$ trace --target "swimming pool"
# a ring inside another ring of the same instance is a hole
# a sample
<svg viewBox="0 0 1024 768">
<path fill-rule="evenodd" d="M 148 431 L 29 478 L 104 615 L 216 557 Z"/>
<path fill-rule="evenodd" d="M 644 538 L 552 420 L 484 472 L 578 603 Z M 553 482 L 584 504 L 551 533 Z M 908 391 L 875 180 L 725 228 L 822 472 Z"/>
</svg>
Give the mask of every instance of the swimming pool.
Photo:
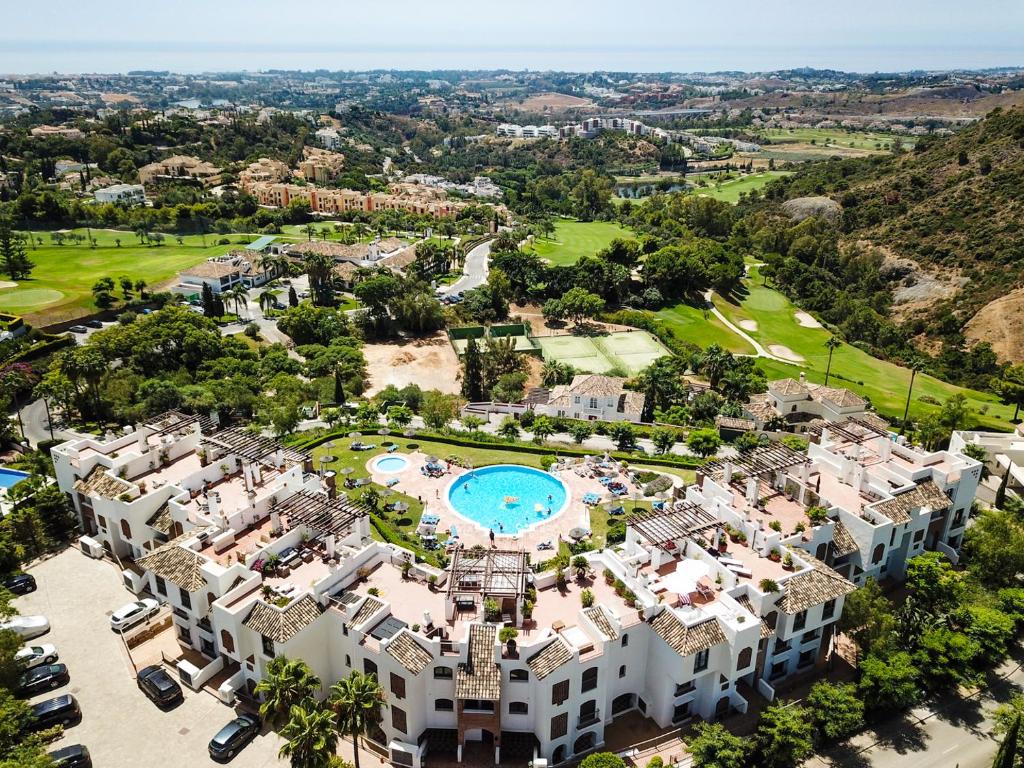
<svg viewBox="0 0 1024 768">
<path fill-rule="evenodd" d="M 496 465 L 477 469 L 459 476 L 448 487 L 447 502 L 454 512 L 485 529 L 493 530 L 497 535 L 516 533 L 560 514 L 568 504 L 569 494 L 567 486 L 560 480 L 549 473 L 528 467 L 515 465 Z"/>
<path fill-rule="evenodd" d="M 0 468 L 0 488 L 7 489 L 29 476 L 28 473 L 10 469 Z"/>
<path fill-rule="evenodd" d="M 372 467 L 374 471 L 386 474 L 392 474 L 404 471 L 409 465 L 408 459 L 402 456 L 392 455 L 377 458 L 373 463 Z"/>
</svg>

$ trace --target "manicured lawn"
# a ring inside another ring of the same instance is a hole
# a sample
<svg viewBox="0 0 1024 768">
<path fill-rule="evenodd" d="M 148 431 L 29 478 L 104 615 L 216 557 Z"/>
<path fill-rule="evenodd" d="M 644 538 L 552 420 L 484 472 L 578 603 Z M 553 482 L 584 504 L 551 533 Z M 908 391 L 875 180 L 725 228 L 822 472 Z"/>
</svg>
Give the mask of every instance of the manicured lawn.
<svg viewBox="0 0 1024 768">
<path fill-rule="evenodd" d="M 721 182 L 714 182 L 707 176 L 709 187 L 697 187 L 693 193 L 699 195 L 711 197 L 724 202 L 735 204 L 739 201 L 740 195 L 763 187 L 773 180 L 788 175 L 790 172 L 776 171 L 767 171 L 740 176 Z"/>
<path fill-rule="evenodd" d="M 551 239 L 537 239 L 533 246 L 533 252 L 555 265 L 572 265 L 582 257 L 596 254 L 616 238 L 635 239 L 634 233 L 614 222 L 583 222 L 561 219 L 555 222 L 555 233 Z"/>
<path fill-rule="evenodd" d="M 655 315 L 661 320 L 681 338 L 702 347 L 716 344 L 736 354 L 753 354 L 754 350 L 748 343 L 729 329 L 714 316 L 709 313 L 705 315 L 703 309 L 681 303 L 674 306 L 659 310 Z"/>
<path fill-rule="evenodd" d="M 747 283 L 749 293 L 738 306 L 715 296 L 715 303 L 725 316 L 738 325 L 744 320 L 757 322 L 758 328 L 747 332 L 766 347 L 771 344 L 783 345 L 805 358 L 804 362 L 792 365 L 763 359 L 758 364 L 768 373 L 769 379 L 785 377 L 797 378 L 802 370 L 813 382 L 823 382 L 828 359 L 828 351 L 824 345 L 831 334 L 827 329 L 802 327 L 795 319 L 796 307 L 778 291 L 763 285 L 758 270 L 754 268 Z M 911 374 L 908 369 L 875 358 L 858 348 L 845 344 L 834 352 L 830 384 L 846 387 L 869 399 L 882 414 L 902 417 Z M 1001 404 L 994 395 L 955 386 L 926 375 L 918 375 L 915 381 L 910 417 L 916 419 L 936 409 L 936 405 L 920 401 L 921 396 L 941 401 L 960 391 L 967 397 L 972 420 L 982 427 L 1009 430 L 1013 407 Z"/>
<path fill-rule="evenodd" d="M 774 144 L 810 144 L 813 140 L 816 146 L 824 147 L 826 144 L 834 146 L 879 152 L 887 151 L 889 143 L 895 138 L 895 134 L 875 132 L 849 131 L 841 128 L 809 128 L 771 129 L 759 132 Z M 914 142 L 913 137 L 903 136 L 901 138 L 905 147 L 912 146 Z"/>
<path fill-rule="evenodd" d="M 90 288 L 99 278 L 110 276 L 116 281 L 123 274 L 135 281 L 141 279 L 146 281 L 150 289 L 175 276 L 179 270 L 194 265 L 212 256 L 222 254 L 252 240 L 251 235 L 230 235 L 231 245 L 216 245 L 223 236 L 207 235 L 205 248 L 201 236 L 185 236 L 180 246 L 174 236 L 167 235 L 162 246 L 142 245 L 133 233 L 94 229 L 91 234 L 98 242 L 97 247 L 67 243 L 61 246 L 53 245 L 48 232 L 34 232 L 32 237 L 43 237 L 43 245 L 28 249 L 28 256 L 36 265 L 29 280 L 20 281 L 16 288 L 0 290 L 0 310 L 24 315 L 36 325 L 51 323 L 84 315 L 95 309 Z M 121 239 L 121 246 L 117 247 L 116 239 Z M 119 285 L 115 294 L 121 295 Z"/>
</svg>

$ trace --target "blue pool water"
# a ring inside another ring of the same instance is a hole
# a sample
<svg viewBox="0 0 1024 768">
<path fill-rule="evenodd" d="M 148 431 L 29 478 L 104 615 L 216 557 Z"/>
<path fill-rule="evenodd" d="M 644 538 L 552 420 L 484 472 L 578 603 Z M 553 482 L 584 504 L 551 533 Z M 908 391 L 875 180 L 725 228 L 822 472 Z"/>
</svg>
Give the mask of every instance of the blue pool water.
<svg viewBox="0 0 1024 768">
<path fill-rule="evenodd" d="M 374 469 L 379 472 L 384 473 L 397 473 L 406 469 L 408 465 L 408 461 L 405 457 L 399 456 L 386 456 L 377 459 L 374 463 Z"/>
<path fill-rule="evenodd" d="M 511 465 L 497 465 L 478 469 L 460 476 L 448 488 L 448 502 L 456 512 L 486 529 L 492 529 L 497 535 L 516 533 L 532 525 L 554 517 L 562 511 L 568 500 L 568 490 L 563 482 L 550 474 L 533 468 Z M 541 505 L 541 511 L 537 512 L 537 505 Z"/>
<path fill-rule="evenodd" d="M 0 468 L 0 488 L 6 489 L 11 487 L 22 480 L 28 477 L 28 473 L 15 470 Z"/>
</svg>

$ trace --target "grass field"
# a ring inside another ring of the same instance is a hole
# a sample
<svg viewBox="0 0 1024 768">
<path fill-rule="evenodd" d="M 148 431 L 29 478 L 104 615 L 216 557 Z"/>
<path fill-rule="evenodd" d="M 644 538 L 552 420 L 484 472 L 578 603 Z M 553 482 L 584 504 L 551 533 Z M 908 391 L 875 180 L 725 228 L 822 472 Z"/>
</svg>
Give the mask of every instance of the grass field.
<svg viewBox="0 0 1024 768">
<path fill-rule="evenodd" d="M 576 370 L 593 373 L 604 373 L 619 371 L 629 375 L 636 375 L 658 358 L 669 354 L 668 350 L 654 337 L 645 331 L 617 332 L 597 337 L 568 335 L 535 338 L 543 353 L 545 359 L 553 359 L 572 365 Z"/>
<path fill-rule="evenodd" d="M 888 151 L 891 141 L 896 138 L 895 134 L 876 132 L 850 131 L 840 128 L 790 128 L 764 130 L 759 133 L 775 144 L 809 144 L 813 141 L 815 146 L 835 145 L 839 147 L 876 152 Z M 913 137 L 900 136 L 905 147 L 912 146 L 914 142 Z"/>
<path fill-rule="evenodd" d="M 35 264 L 30 279 L 19 282 L 18 287 L 0 290 L 0 310 L 25 315 L 32 324 L 46 324 L 81 316 L 94 309 L 91 287 L 100 278 L 108 276 L 116 280 L 124 274 L 134 281 L 142 279 L 151 287 L 175 276 L 179 270 L 239 247 L 238 242 L 250 242 L 253 237 L 246 235 L 230 235 L 231 245 L 215 245 L 220 236 L 207 235 L 205 248 L 200 236 L 185 236 L 180 246 L 173 236 L 167 235 L 162 246 L 141 245 L 134 233 L 94 229 L 91 234 L 98 242 L 98 246 L 67 244 L 59 246 L 53 244 L 47 232 L 34 232 L 32 237 L 43 237 L 43 245 L 28 249 L 28 256 Z M 121 239 L 121 247 L 117 246 L 116 239 Z"/>
<path fill-rule="evenodd" d="M 750 292 L 738 305 L 715 296 L 715 304 L 730 321 L 739 325 L 741 321 L 757 322 L 757 330 L 744 330 L 765 346 L 772 344 L 784 345 L 804 358 L 805 362 L 793 365 L 764 359 L 758 361 L 770 378 L 797 377 L 802 370 L 812 382 L 823 382 L 828 359 L 828 351 L 823 344 L 832 335 L 825 328 L 809 328 L 798 324 L 795 314 L 799 309 L 779 292 L 763 285 L 757 269 L 753 268 L 747 284 Z M 878 359 L 855 347 L 845 344 L 833 354 L 831 384 L 846 387 L 869 399 L 881 413 L 901 418 L 911 375 L 908 369 Z M 1013 407 L 1001 404 L 994 395 L 955 386 L 926 375 L 917 375 L 915 382 L 910 414 L 912 419 L 919 418 L 938 407 L 920 397 L 943 401 L 959 391 L 967 397 L 973 420 L 980 426 L 1008 430 Z"/>
<path fill-rule="evenodd" d="M 778 171 L 767 171 L 763 172 L 745 175 L 718 183 L 709 181 L 709 187 L 699 187 L 694 190 L 694 194 L 711 197 L 721 201 L 736 204 L 739 200 L 740 195 L 762 188 L 773 180 L 788 175 L 790 172 Z"/>
<path fill-rule="evenodd" d="M 634 239 L 635 235 L 615 222 L 583 222 L 568 220 L 557 220 L 555 224 L 555 232 L 552 239 L 541 238 L 536 240 L 532 250 L 538 255 L 556 265 L 572 265 L 581 257 L 595 254 L 604 248 L 615 238 Z"/>
<path fill-rule="evenodd" d="M 683 303 L 657 311 L 656 316 L 677 334 L 679 338 L 702 347 L 717 344 L 728 351 L 738 354 L 754 354 L 754 349 L 750 344 L 734 333 L 712 314 L 705 314 L 703 309 Z"/>
</svg>

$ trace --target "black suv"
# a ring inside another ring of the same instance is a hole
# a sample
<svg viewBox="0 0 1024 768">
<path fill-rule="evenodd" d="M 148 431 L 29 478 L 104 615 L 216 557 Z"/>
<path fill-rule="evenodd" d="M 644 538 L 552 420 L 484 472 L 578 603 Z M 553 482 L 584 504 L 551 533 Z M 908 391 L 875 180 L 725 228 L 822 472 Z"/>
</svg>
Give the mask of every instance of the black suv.
<svg viewBox="0 0 1024 768">
<path fill-rule="evenodd" d="M 228 760 L 258 735 L 261 725 L 259 718 L 254 714 L 244 713 L 223 727 L 209 742 L 208 749 L 210 756 L 215 760 Z"/>
<path fill-rule="evenodd" d="M 163 667 L 156 665 L 151 665 L 140 670 L 137 676 L 137 684 L 149 699 L 162 708 L 166 708 L 183 700 L 183 693 L 179 684 L 171 678 Z"/>
<path fill-rule="evenodd" d="M 77 700 L 71 695 L 64 695 L 40 702 L 31 706 L 30 711 L 32 718 L 29 728 L 35 731 L 45 730 L 56 725 L 68 726 L 78 722 L 81 718 L 81 712 Z"/>
<path fill-rule="evenodd" d="M 82 745 L 72 745 L 47 753 L 57 768 L 92 768 L 92 763 L 91 756 L 88 749 Z"/>
<path fill-rule="evenodd" d="M 69 674 L 66 664 L 45 664 L 32 669 L 22 674 L 18 682 L 17 695 L 27 697 L 45 691 L 57 688 L 69 682 Z"/>
<path fill-rule="evenodd" d="M 17 595 L 24 595 L 35 591 L 37 587 L 35 578 L 30 574 L 19 574 L 17 575 L 8 577 L 4 579 L 3 584 L 4 588 Z"/>
</svg>

